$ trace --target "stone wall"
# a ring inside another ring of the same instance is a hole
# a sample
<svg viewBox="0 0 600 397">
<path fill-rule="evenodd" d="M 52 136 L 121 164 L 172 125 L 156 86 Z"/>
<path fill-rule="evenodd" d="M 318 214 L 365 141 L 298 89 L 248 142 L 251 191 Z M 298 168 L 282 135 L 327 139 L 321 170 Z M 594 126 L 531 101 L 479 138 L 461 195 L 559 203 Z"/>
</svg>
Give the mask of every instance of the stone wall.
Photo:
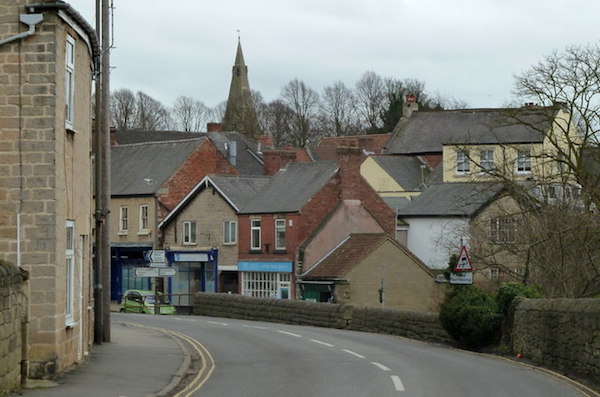
<svg viewBox="0 0 600 397">
<path fill-rule="evenodd" d="M 583 378 L 595 384 L 600 384 L 600 299 L 529 299 L 519 302 L 515 309 L 514 321 L 512 335 L 512 349 L 515 354 L 520 353 L 526 359 L 543 366 L 574 376 Z"/>
<path fill-rule="evenodd" d="M 21 364 L 24 359 L 24 345 L 23 341 L 26 330 L 23 326 L 26 322 L 27 306 L 23 283 L 25 279 L 25 273 L 10 263 L 0 260 L 0 395 L 4 395 L 5 392 L 16 389 L 21 385 L 21 378 L 22 369 Z"/>
<path fill-rule="evenodd" d="M 346 305 L 289 300 L 254 298 L 239 295 L 227 294 L 199 293 L 194 296 L 193 315 L 200 315 L 282 323 L 344 329 L 387 334 L 407 337 L 415 339 L 443 343 L 451 343 L 450 338 L 442 328 L 436 314 L 427 314 L 389 309 L 368 308 Z"/>
</svg>

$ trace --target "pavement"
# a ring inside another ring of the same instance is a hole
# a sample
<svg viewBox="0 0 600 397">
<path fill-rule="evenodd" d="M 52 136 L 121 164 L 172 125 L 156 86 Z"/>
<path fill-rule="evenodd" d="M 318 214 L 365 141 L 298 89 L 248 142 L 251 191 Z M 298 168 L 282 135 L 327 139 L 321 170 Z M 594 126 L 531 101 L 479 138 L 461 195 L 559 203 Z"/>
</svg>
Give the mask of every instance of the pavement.
<svg viewBox="0 0 600 397">
<path fill-rule="evenodd" d="M 72 369 L 55 381 L 28 380 L 26 388 L 13 393 L 9 396 L 40 397 L 113 397 L 130 397 L 171 396 L 181 389 L 182 380 L 191 367 L 189 354 L 185 345 L 176 339 L 172 334 L 148 327 L 137 326 L 123 321 L 117 321 L 113 318 L 111 322 L 111 342 L 93 346 L 90 357 L 82 364 Z"/>
</svg>

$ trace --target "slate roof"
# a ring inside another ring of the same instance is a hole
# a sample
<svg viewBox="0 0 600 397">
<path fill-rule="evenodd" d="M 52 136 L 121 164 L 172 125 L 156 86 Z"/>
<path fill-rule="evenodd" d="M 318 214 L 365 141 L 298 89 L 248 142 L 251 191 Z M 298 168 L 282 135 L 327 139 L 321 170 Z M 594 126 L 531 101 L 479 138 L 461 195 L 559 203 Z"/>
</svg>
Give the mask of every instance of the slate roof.
<svg viewBox="0 0 600 397">
<path fill-rule="evenodd" d="M 538 143 L 543 141 L 544 133 L 549 130 L 551 121 L 557 110 L 553 107 L 535 107 L 515 109 L 471 109 L 440 111 L 422 111 L 414 112 L 410 118 L 401 119 L 395 128 L 393 134 L 388 143 L 387 154 L 418 154 L 442 152 L 442 144 L 497 144 Z M 535 130 L 531 125 L 538 126 Z"/>
<path fill-rule="evenodd" d="M 301 163 L 293 162 L 272 177 L 270 181 L 241 211 L 241 213 L 264 213 L 297 212 L 315 195 L 318 190 L 322 188 L 338 169 L 336 162 L 323 162 Z"/>
<path fill-rule="evenodd" d="M 431 217 L 470 217 L 475 214 L 493 198 L 497 196 L 503 188 L 502 184 L 494 183 L 484 183 L 466 182 L 464 183 L 442 183 L 432 184 L 418 196 L 405 206 L 399 209 L 398 213 L 399 217 L 420 217 L 424 216 Z"/>
<path fill-rule="evenodd" d="M 430 173 L 429 169 L 421 168 L 424 163 L 414 156 L 407 156 L 399 155 L 395 156 L 383 155 L 376 155 L 370 157 L 383 169 L 401 186 L 408 191 L 418 190 L 427 177 Z"/>
<path fill-rule="evenodd" d="M 177 205 L 159 224 L 159 228 L 162 228 L 169 223 L 172 218 L 193 201 L 197 194 L 210 184 L 216 189 L 233 208 L 237 211 L 242 207 L 248 204 L 256 194 L 270 181 L 270 177 L 227 175 L 218 175 L 210 174 L 201 180 Z"/>
<path fill-rule="evenodd" d="M 204 138 L 208 137 L 214 145 L 224 157 L 229 159 L 228 145 L 233 141 L 237 142 L 236 147 L 236 162 L 235 167 L 241 175 L 263 175 L 263 163 L 259 151 L 259 143 L 238 132 L 233 131 L 229 132 L 212 132 L 208 133 L 202 132 L 157 131 L 120 130 L 116 132 L 114 136 L 118 145 L 137 143 L 193 139 Z"/>
<path fill-rule="evenodd" d="M 116 146 L 111 147 L 111 196 L 153 195 L 162 185 L 201 144 L 205 142 L 205 138 L 195 139 L 140 143 Z"/>
<path fill-rule="evenodd" d="M 384 233 L 356 233 L 349 236 L 336 247 L 325 257 L 300 277 L 303 279 L 343 279 L 352 269 L 356 265 L 366 257 L 375 248 L 389 236 Z"/>
<path fill-rule="evenodd" d="M 238 209 L 246 207 L 251 203 L 255 195 L 261 191 L 270 181 L 270 177 L 264 176 L 239 176 L 217 175 L 209 175 L 208 178 L 223 195 L 229 200 L 232 205 Z"/>
</svg>

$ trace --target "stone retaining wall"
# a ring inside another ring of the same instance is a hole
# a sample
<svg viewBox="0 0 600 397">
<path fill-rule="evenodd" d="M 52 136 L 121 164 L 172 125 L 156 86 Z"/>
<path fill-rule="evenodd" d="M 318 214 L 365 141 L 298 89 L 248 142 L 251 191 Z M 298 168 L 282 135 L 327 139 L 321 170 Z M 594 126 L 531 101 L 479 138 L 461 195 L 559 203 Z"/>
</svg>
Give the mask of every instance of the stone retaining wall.
<svg viewBox="0 0 600 397">
<path fill-rule="evenodd" d="M 421 340 L 444 343 L 451 343 L 450 338 L 442 328 L 436 314 L 427 314 L 388 309 L 367 308 L 347 305 L 308 302 L 304 301 L 256 298 L 230 294 L 199 293 L 194 296 L 193 309 L 193 315 L 200 315 L 294 324 L 362 331 L 395 335 Z"/>
<path fill-rule="evenodd" d="M 26 333 L 24 326 L 27 314 L 26 296 L 23 290 L 24 276 L 18 267 L 7 262 L 0 260 L 0 395 L 17 388 L 21 385 L 22 361 L 24 360 L 23 337 Z"/>
<path fill-rule="evenodd" d="M 600 299 L 526 299 L 517 304 L 515 311 L 512 338 L 512 348 L 515 354 L 521 353 L 524 358 L 546 367 L 571 375 L 583 378 L 595 384 L 600 384 Z"/>
</svg>

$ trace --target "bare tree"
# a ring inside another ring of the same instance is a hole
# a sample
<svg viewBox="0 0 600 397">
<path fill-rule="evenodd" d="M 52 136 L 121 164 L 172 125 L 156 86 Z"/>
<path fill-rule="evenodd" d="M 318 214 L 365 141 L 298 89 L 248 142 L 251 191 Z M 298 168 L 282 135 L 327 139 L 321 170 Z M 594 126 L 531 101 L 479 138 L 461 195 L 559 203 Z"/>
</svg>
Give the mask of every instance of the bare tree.
<svg viewBox="0 0 600 397">
<path fill-rule="evenodd" d="M 276 100 L 266 104 L 262 104 L 258 110 L 259 122 L 263 131 L 272 136 L 274 145 L 279 147 L 293 143 L 291 139 L 292 135 L 292 128 L 294 120 L 294 112 L 281 100 Z"/>
<path fill-rule="evenodd" d="M 162 103 L 148 95 L 140 91 L 138 91 L 136 95 L 137 104 L 136 123 L 136 129 L 151 131 L 166 129 L 169 125 L 170 119 L 170 115 L 168 110 Z"/>
<path fill-rule="evenodd" d="M 317 112 L 319 104 L 319 96 L 317 92 L 298 79 L 294 79 L 284 86 L 281 94 L 284 102 L 293 112 L 293 119 L 291 135 L 291 141 L 294 146 L 303 147 L 314 138 L 311 123 Z"/>
<path fill-rule="evenodd" d="M 113 125 L 119 130 L 135 129 L 137 107 L 135 94 L 130 89 L 120 89 L 112 93 L 111 98 L 110 108 Z"/>
<path fill-rule="evenodd" d="M 208 120 L 209 109 L 202 102 L 186 96 L 179 96 L 175 101 L 171 111 L 171 115 L 176 129 L 181 131 L 192 132 L 197 132 L 202 131 Z"/>
<path fill-rule="evenodd" d="M 321 105 L 321 110 L 324 121 L 324 130 L 331 131 L 331 135 L 338 136 L 352 135 L 358 133 L 356 99 L 354 93 L 341 80 L 330 86 L 326 86 L 323 91 Z"/>
<path fill-rule="evenodd" d="M 472 252 L 477 261 L 485 266 L 501 268 L 505 273 L 526 284 L 536 283 L 541 285 L 546 295 L 553 297 L 591 297 L 600 294 L 600 223 L 597 213 L 600 202 L 600 160 L 598 146 L 600 122 L 600 48 L 596 45 L 568 47 L 565 51 L 555 52 L 516 77 L 515 94 L 529 106 L 507 110 L 500 125 L 516 125 L 544 138 L 543 151 L 531 153 L 532 174 L 528 181 L 518 180 L 506 170 L 514 169 L 514 164 L 500 164 L 487 172 L 506 187 L 506 197 L 511 199 L 514 205 L 491 221 L 511 228 L 502 230 L 505 239 L 491 244 L 480 242 L 482 236 L 490 237 L 485 228 L 472 230 L 471 237 L 476 248 Z M 511 271 L 514 263 L 522 264 L 522 272 Z M 507 144 L 503 146 L 503 152 L 516 149 Z"/>
<path fill-rule="evenodd" d="M 378 133 L 383 126 L 380 115 L 385 111 L 385 83 L 383 78 L 372 71 L 368 71 L 362 75 L 360 79 L 356 84 L 356 95 L 359 115 L 367 133 Z"/>
</svg>

